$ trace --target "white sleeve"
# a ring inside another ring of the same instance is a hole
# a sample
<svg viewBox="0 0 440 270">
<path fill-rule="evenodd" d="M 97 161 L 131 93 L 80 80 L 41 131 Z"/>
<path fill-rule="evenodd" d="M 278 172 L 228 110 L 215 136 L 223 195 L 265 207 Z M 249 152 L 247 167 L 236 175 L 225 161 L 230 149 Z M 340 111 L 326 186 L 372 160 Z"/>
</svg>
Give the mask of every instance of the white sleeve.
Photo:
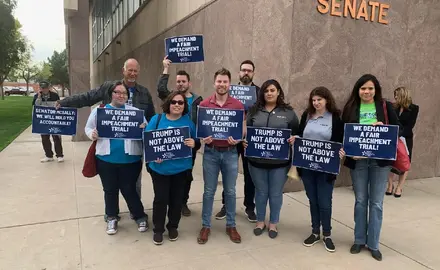
<svg viewBox="0 0 440 270">
<path fill-rule="evenodd" d="M 95 128 L 96 128 L 97 116 L 97 108 L 96 108 L 92 110 L 91 114 L 90 114 L 85 127 L 85 132 L 88 137 L 92 140 L 92 133 Z"/>
</svg>

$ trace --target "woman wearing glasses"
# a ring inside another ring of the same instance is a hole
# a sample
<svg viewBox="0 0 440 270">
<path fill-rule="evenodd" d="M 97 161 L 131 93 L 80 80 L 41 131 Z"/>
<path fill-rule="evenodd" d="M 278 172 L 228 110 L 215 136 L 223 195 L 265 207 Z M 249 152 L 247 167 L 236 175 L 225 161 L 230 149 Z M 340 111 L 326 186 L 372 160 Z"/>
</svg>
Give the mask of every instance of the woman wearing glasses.
<svg viewBox="0 0 440 270">
<path fill-rule="evenodd" d="M 91 113 L 89 117 L 85 128 L 85 132 L 90 139 L 97 141 L 96 146 L 96 159 L 97 171 L 101 179 L 104 191 L 105 208 L 105 212 L 107 216 L 107 234 L 112 235 L 117 233 L 118 227 L 118 215 L 119 210 L 118 201 L 119 192 L 120 190 L 135 221 L 138 225 L 138 232 L 146 232 L 148 228 L 147 216 L 144 211 L 144 207 L 136 190 L 136 183 L 139 175 L 142 169 L 142 140 L 116 139 L 112 139 L 100 138 L 96 128 L 97 124 L 97 107 Z M 125 105 L 129 97 L 129 93 L 125 87 L 121 82 L 117 82 L 108 92 L 112 103 L 104 105 L 105 108 L 122 110 L 128 109 L 133 110 L 138 110 L 137 108 Z M 139 127 L 144 129 L 146 120 L 144 118 L 144 123 Z"/>
<path fill-rule="evenodd" d="M 168 223 L 166 227 L 168 231 L 168 236 L 170 241 L 176 241 L 178 238 L 178 226 L 180 221 L 185 187 L 185 184 L 191 175 L 192 165 L 192 157 L 170 160 L 158 160 L 147 164 L 152 178 L 154 191 L 153 212 L 153 218 L 154 230 L 153 243 L 160 246 L 163 242 L 163 234 L 165 231 L 165 221 L 167 215 L 168 217 Z M 201 143 L 193 138 L 196 138 L 195 126 L 188 114 L 188 104 L 183 93 L 175 91 L 169 95 L 162 105 L 163 113 L 155 115 L 151 120 L 146 128 L 146 131 L 169 128 L 186 127 L 190 128 L 190 138 L 185 139 L 184 144 L 193 149 L 196 145 Z"/>
</svg>

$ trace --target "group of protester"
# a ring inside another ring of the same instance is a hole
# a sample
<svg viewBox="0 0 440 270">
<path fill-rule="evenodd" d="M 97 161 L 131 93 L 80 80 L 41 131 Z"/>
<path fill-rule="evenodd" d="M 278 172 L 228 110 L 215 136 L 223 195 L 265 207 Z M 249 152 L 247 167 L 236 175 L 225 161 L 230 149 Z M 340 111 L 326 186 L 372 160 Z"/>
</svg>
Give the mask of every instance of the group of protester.
<svg viewBox="0 0 440 270">
<path fill-rule="evenodd" d="M 202 227 L 197 238 L 198 244 L 206 244 L 211 232 L 211 220 L 214 199 L 220 171 L 223 177 L 222 209 L 216 214 L 215 219 L 226 219 L 226 232 L 232 242 L 241 243 L 241 237 L 236 228 L 236 183 L 240 156 L 242 160 L 245 186 L 244 206 L 248 220 L 256 224 L 253 232 L 258 237 L 266 231 L 271 239 L 277 237 L 284 187 L 292 161 L 244 157 L 244 151 L 248 145 L 246 138 L 246 126 L 275 128 L 292 130 L 288 143 L 293 145 L 297 137 L 327 141 L 342 142 L 345 123 L 356 123 L 372 125 L 400 125 L 400 136 L 405 137 L 411 156 L 413 131 L 418 112 L 418 106 L 412 103 L 409 91 L 401 86 L 394 91 L 395 103 L 383 100 L 381 85 L 375 76 L 366 73 L 358 79 L 342 111 L 338 109 L 332 92 L 325 87 L 316 87 L 309 94 L 307 107 L 299 120 L 293 108 L 286 102 L 283 89 L 278 81 L 271 79 L 256 87 L 257 102 L 246 112 L 243 127 L 243 140 L 218 140 L 212 137 L 196 138 L 197 107 L 245 110 L 243 104 L 229 94 L 232 73 L 223 68 L 214 73 L 214 93 L 205 99 L 191 91 L 190 75 L 182 70 L 176 73 L 176 90 L 168 90 L 169 68 L 171 61 L 165 57 L 163 61 L 164 70 L 158 81 L 158 96 L 163 101 L 161 113 L 155 114 L 152 97 L 147 89 L 136 82 L 141 68 L 135 59 L 129 59 L 123 64 L 123 80 L 105 82 L 93 90 L 63 99 L 53 98 L 45 90 L 34 99 L 35 104 L 54 99 L 57 107 L 86 107 L 101 102 L 103 107 L 128 110 L 144 110 L 146 122 L 138 127 L 147 131 L 175 127 L 190 126 L 190 137 L 183 142 L 192 149 L 192 157 L 172 160 L 158 160 L 145 164 L 152 178 L 154 191 L 153 212 L 153 242 L 158 245 L 163 244 L 163 234 L 167 228 L 169 241 L 178 240 L 178 228 L 181 216 L 191 216 L 187 203 L 193 177 L 192 172 L 198 149 L 204 144 L 203 163 L 204 188 L 202 214 Z M 148 231 L 148 218 L 141 201 L 141 179 L 143 148 L 142 141 L 100 138 L 96 128 L 96 107 L 91 113 L 85 129 L 87 136 L 97 142 L 96 148 L 97 170 L 104 188 L 106 231 L 110 235 L 118 231 L 119 211 L 118 195 L 120 190 L 127 203 L 131 217 L 137 222 L 139 232 Z M 339 156 L 350 170 L 355 197 L 354 218 L 355 222 L 354 239 L 350 252 L 355 254 L 367 247 L 375 259 L 382 260 L 382 255 L 379 250 L 379 239 L 382 222 L 383 201 L 385 193 L 400 197 L 407 173 L 399 176 L 399 183 L 394 190 L 391 170 L 391 161 L 360 157 L 346 157 L 344 149 L 340 149 Z M 325 248 L 332 253 L 336 249 L 331 237 L 332 196 L 336 175 L 298 168 L 309 201 L 312 228 L 311 235 L 304 240 L 303 245 L 310 247 L 321 240 L 321 230 Z M 256 86 L 253 82 L 255 67 L 252 61 L 246 60 L 239 65 L 239 84 Z M 47 139 L 43 138 L 43 145 L 48 159 L 52 158 Z M 268 204 L 270 209 L 269 222 L 266 222 L 266 210 Z M 57 150 L 57 156 L 63 155 Z"/>
</svg>

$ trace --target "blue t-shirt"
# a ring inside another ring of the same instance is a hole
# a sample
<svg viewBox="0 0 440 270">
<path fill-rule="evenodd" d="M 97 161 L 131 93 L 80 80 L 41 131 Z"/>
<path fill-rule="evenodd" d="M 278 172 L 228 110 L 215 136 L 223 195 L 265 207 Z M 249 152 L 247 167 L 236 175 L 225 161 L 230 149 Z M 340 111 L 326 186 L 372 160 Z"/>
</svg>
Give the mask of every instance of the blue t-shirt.
<svg viewBox="0 0 440 270">
<path fill-rule="evenodd" d="M 125 140 L 123 139 L 110 139 L 110 154 L 108 155 L 96 155 L 97 158 L 106 162 L 110 163 L 123 164 L 134 163 L 139 161 L 143 157 L 140 155 L 129 155 L 125 153 Z M 107 108 L 111 108 L 118 109 L 108 104 L 104 107 Z M 125 109 L 125 105 L 120 108 L 121 109 Z"/>
<path fill-rule="evenodd" d="M 192 157 L 187 158 L 171 160 L 165 160 L 161 163 L 151 162 L 147 164 L 152 170 L 159 174 L 166 175 L 172 175 L 180 173 L 184 171 L 192 168 Z M 167 119 L 166 115 L 167 114 L 163 113 L 159 122 L 158 129 L 172 128 L 188 126 L 190 129 L 190 136 L 196 140 L 196 135 L 195 126 L 187 114 L 176 120 L 171 120 Z M 157 125 L 158 115 L 153 116 L 145 129 L 147 131 L 155 130 Z"/>
</svg>

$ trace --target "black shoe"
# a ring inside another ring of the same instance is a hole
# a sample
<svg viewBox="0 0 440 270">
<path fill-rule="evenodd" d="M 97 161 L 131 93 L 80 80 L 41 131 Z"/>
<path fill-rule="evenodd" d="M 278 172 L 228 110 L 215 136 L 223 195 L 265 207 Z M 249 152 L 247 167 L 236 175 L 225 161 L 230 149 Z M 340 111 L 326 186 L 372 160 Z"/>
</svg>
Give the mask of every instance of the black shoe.
<svg viewBox="0 0 440 270">
<path fill-rule="evenodd" d="M 218 220 L 220 220 L 226 218 L 226 209 L 224 205 L 223 205 L 220 211 L 216 214 L 215 218 Z"/>
<path fill-rule="evenodd" d="M 153 239 L 153 243 L 156 245 L 162 245 L 163 243 L 163 234 L 161 233 L 154 233 Z"/>
<path fill-rule="evenodd" d="M 378 261 L 382 261 L 382 255 L 380 251 L 378 250 L 371 250 L 370 248 L 370 250 L 372 257 Z"/>
<path fill-rule="evenodd" d="M 253 211 L 248 210 L 244 212 L 246 213 L 246 214 L 249 222 L 254 223 L 255 223 L 257 222 L 257 218 L 255 212 Z"/>
<path fill-rule="evenodd" d="M 191 216 L 191 211 L 188 207 L 187 204 L 184 204 L 182 207 L 182 208 L 181 212 L 183 216 L 187 217 Z"/>
<path fill-rule="evenodd" d="M 273 239 L 277 237 L 278 233 L 277 231 L 273 230 L 269 230 L 268 234 L 271 239 Z"/>
<path fill-rule="evenodd" d="M 312 233 L 305 241 L 304 239 L 303 245 L 307 247 L 311 247 L 312 246 L 318 242 L 320 241 L 320 236 L 316 234 L 314 234 Z"/>
<path fill-rule="evenodd" d="M 176 241 L 178 238 L 178 230 L 176 229 L 170 229 L 169 231 L 168 229 L 168 234 L 170 242 L 171 241 Z"/>
<path fill-rule="evenodd" d="M 327 251 L 331 252 L 335 252 L 335 246 L 331 238 L 329 237 L 324 237 L 323 242 L 325 247 Z"/>
<path fill-rule="evenodd" d="M 259 228 L 259 227 L 254 228 L 253 233 L 254 231 L 254 235 L 259 236 L 263 233 L 266 228 L 266 226 L 265 224 L 263 228 Z"/>
<path fill-rule="evenodd" d="M 386 191 L 385 193 L 388 197 L 389 196 L 394 194 L 391 192 Z"/>
<path fill-rule="evenodd" d="M 350 250 L 350 253 L 353 254 L 357 254 L 361 252 L 361 249 L 365 246 L 363 245 L 357 244 L 353 244 Z"/>
</svg>

